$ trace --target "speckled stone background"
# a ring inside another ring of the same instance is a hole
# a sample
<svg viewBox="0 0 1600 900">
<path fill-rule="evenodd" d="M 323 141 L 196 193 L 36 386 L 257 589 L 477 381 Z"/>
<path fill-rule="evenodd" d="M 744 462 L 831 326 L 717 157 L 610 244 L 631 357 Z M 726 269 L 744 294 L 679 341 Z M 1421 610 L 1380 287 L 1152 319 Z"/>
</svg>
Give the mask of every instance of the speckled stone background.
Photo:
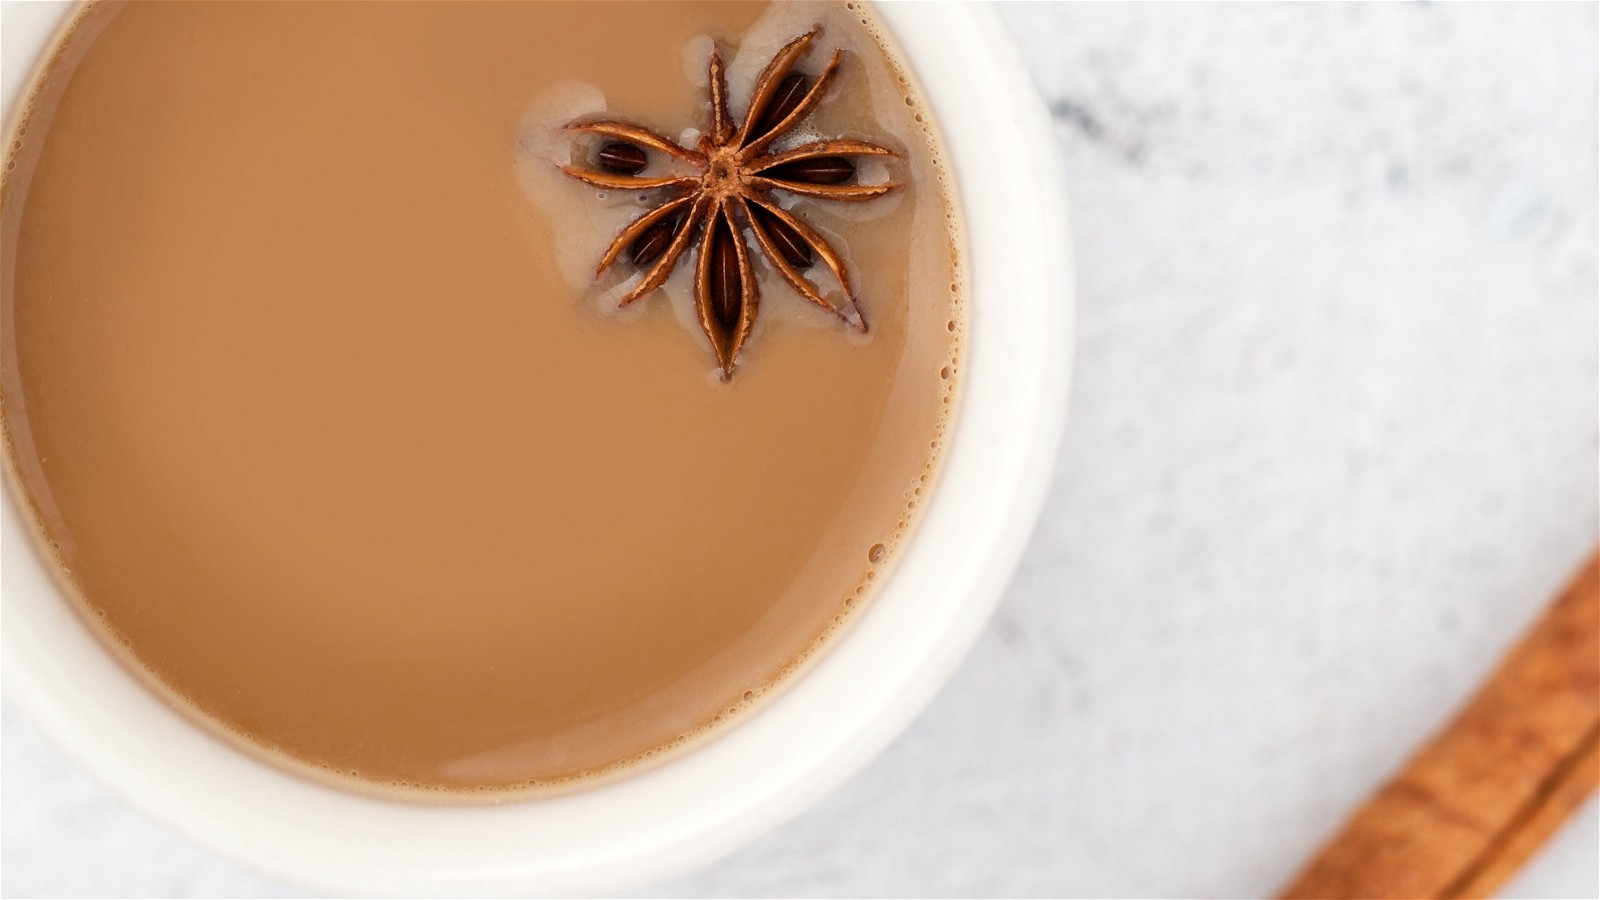
<svg viewBox="0 0 1600 900">
<path fill-rule="evenodd" d="M 1054 112 L 1071 198 L 1079 263 L 1079 352 L 1068 432 L 1045 515 L 998 616 L 958 675 L 917 724 L 862 774 L 804 816 L 710 869 L 639 892 L 672 896 L 992 895 L 1247 896 L 1266 894 L 1463 700 L 1597 540 L 1597 425 L 1600 421 L 1597 252 L 1597 6 L 1016 5 L 1001 9 Z M 294 891 L 211 858 L 127 811 L 56 755 L 13 708 L 4 710 L 4 891 L 7 896 L 294 896 Z M 1508 896 L 1600 896 L 1600 815 L 1592 802 L 1508 891 Z"/>
</svg>

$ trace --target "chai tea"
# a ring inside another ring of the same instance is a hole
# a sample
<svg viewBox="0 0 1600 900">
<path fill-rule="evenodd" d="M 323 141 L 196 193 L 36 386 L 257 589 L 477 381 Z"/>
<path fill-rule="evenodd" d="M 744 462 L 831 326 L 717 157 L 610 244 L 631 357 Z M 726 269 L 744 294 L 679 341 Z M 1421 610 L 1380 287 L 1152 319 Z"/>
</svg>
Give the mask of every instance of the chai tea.
<svg viewBox="0 0 1600 900">
<path fill-rule="evenodd" d="M 870 12 L 853 3 L 97 3 L 79 10 L 14 121 L 0 202 L 3 411 L 10 485 L 75 604 L 126 664 L 172 702 L 228 740 L 310 777 L 403 796 L 542 790 L 618 773 L 712 735 L 799 672 L 871 598 L 928 493 L 953 407 L 963 324 L 957 210 L 927 110 Z"/>
</svg>

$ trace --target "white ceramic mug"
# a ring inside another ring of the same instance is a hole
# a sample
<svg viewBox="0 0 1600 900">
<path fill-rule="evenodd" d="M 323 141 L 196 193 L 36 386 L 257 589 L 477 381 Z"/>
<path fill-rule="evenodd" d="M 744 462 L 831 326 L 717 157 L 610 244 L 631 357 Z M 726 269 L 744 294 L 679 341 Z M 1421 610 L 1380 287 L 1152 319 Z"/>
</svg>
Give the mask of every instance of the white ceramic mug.
<svg viewBox="0 0 1600 900">
<path fill-rule="evenodd" d="M 981 6 L 906 3 L 876 8 L 913 67 L 941 130 L 965 213 L 971 296 L 964 392 L 939 480 L 896 569 L 850 630 L 777 699 L 706 744 L 656 768 L 569 795 L 497 805 L 427 806 L 356 796 L 300 779 L 223 744 L 166 705 L 112 658 L 55 588 L 8 495 L 1 512 L 4 689 L 51 741 L 131 807 L 222 856 L 275 877 L 329 893 L 374 895 L 594 894 L 618 891 L 700 867 L 801 812 L 854 773 L 909 724 L 951 674 L 996 605 L 1022 550 L 1046 493 L 1065 410 L 1071 347 L 1071 264 L 1060 177 L 1048 115 L 994 13 Z M 4 99 L 8 119 L 31 68 L 70 9 L 66 3 L 7 5 L 4 24 Z"/>
</svg>

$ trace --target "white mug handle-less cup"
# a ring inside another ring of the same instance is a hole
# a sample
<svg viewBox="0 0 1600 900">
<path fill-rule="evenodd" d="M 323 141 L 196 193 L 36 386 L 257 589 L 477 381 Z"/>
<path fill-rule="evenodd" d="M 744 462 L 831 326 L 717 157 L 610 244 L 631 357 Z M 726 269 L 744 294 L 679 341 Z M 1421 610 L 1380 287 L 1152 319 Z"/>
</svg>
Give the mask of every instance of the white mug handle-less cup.
<svg viewBox="0 0 1600 900">
<path fill-rule="evenodd" d="M 794 816 L 849 778 L 906 727 L 952 673 L 997 604 L 1045 498 L 1065 411 L 1071 351 L 1071 261 L 1060 174 L 1047 112 L 992 10 L 980 6 L 906 3 L 875 8 L 908 59 L 939 125 L 966 218 L 970 295 L 963 395 L 938 483 L 893 575 L 844 636 L 769 705 L 697 749 L 651 770 L 569 795 L 497 805 L 416 805 L 356 796 L 297 778 L 215 740 L 155 696 L 109 654 L 56 590 L 9 494 L 3 500 L 3 654 L 5 690 L 49 739 L 132 808 L 224 857 L 288 881 L 329 893 L 378 895 L 597 894 L 623 890 L 703 866 Z M 67 4 L 9 4 L 4 8 L 4 97 L 8 120 L 28 73 L 69 11 Z"/>
</svg>

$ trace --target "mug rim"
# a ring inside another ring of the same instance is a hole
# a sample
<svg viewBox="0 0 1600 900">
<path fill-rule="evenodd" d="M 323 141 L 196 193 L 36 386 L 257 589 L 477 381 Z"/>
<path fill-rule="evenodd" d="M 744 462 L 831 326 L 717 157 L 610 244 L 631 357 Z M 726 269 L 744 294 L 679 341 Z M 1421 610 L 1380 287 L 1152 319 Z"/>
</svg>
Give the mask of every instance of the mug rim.
<svg viewBox="0 0 1600 900">
<path fill-rule="evenodd" d="M 936 483 L 894 570 L 846 633 L 767 704 L 701 745 L 657 766 L 569 794 L 488 805 L 431 806 L 362 796 L 305 780 L 229 746 L 167 704 L 115 659 L 57 590 L 9 490 L 0 491 L 0 581 L 4 588 L 0 654 L 5 690 L 50 741 L 130 807 L 222 857 L 292 883 L 338 894 L 600 894 L 698 869 L 797 815 L 853 775 L 909 725 L 953 673 L 997 605 L 1044 503 L 1065 417 L 1072 346 L 1073 269 L 1060 173 L 1048 114 L 995 11 L 976 5 L 882 4 L 873 8 L 906 59 L 938 126 L 961 208 L 967 247 L 967 330 L 962 391 Z M 38 30 L 34 59 L 56 44 L 53 26 Z M 62 3 L 62 20 L 77 7 Z"/>
</svg>

